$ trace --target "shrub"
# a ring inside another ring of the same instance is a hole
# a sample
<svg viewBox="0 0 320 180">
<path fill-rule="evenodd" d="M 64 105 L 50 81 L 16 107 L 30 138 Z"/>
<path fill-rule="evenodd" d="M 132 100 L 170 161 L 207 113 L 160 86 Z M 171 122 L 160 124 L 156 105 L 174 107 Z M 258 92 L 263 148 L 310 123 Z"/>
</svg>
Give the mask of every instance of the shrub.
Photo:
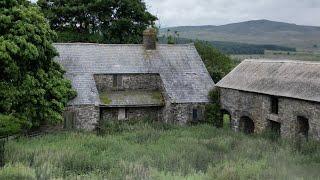
<svg viewBox="0 0 320 180">
<path fill-rule="evenodd" d="M 206 105 L 205 116 L 206 121 L 211 124 L 212 124 L 216 127 L 223 127 L 223 115 L 221 112 L 220 102 L 219 93 L 217 89 L 213 89 L 215 90 L 210 91 L 209 96 L 210 102 L 211 100 L 210 104 Z"/>
<path fill-rule="evenodd" d="M 22 122 L 21 122 L 16 118 L 10 115 L 4 115 L 0 114 L 0 137 L 14 134 L 18 133 L 21 129 L 21 126 Z"/>
</svg>

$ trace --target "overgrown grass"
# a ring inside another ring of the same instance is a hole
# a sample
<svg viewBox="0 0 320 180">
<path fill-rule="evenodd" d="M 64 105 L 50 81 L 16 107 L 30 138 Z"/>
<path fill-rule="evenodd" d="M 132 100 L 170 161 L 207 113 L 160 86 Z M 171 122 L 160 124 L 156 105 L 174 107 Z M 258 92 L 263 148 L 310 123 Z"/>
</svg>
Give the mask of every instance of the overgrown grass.
<svg viewBox="0 0 320 180">
<path fill-rule="evenodd" d="M 316 142 L 311 142 L 304 144 L 297 149 L 295 143 L 282 140 L 275 141 L 263 136 L 248 136 L 223 129 L 217 129 L 208 125 L 202 125 L 187 127 L 170 126 L 157 123 L 138 122 L 129 124 L 125 123 L 117 124 L 119 130 L 113 131 L 101 136 L 92 133 L 72 132 L 58 134 L 32 139 L 21 139 L 9 142 L 6 147 L 6 166 L 0 170 L 0 179 L 7 179 L 11 177 L 18 179 L 48 179 L 52 178 L 75 179 L 320 179 L 320 145 Z"/>
</svg>

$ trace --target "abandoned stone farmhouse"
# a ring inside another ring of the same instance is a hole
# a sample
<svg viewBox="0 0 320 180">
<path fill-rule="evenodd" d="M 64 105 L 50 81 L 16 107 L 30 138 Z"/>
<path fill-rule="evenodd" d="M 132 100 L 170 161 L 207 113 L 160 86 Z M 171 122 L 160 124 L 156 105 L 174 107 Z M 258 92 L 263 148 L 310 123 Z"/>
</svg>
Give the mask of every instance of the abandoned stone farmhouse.
<svg viewBox="0 0 320 180">
<path fill-rule="evenodd" d="M 320 140 L 320 85 L 319 81 L 320 77 L 320 63 L 292 61 L 266 60 L 245 60 L 229 74 L 216 85 L 220 92 L 220 98 L 221 104 L 224 114 L 228 114 L 231 118 L 231 125 L 234 130 L 238 131 L 242 131 L 246 133 L 262 132 L 266 130 L 270 130 L 284 137 L 293 138 L 302 136 Z"/>
<path fill-rule="evenodd" d="M 78 94 L 76 98 L 70 102 L 65 113 L 66 121 L 64 125 L 73 128 L 91 130 L 95 129 L 99 121 L 116 120 L 123 120 L 139 118 L 149 118 L 156 121 L 171 122 L 179 124 L 184 124 L 193 121 L 200 121 L 203 117 L 205 104 L 209 102 L 208 97 L 208 92 L 215 86 L 213 82 L 193 44 L 181 45 L 164 45 L 156 44 L 156 33 L 149 29 L 144 32 L 144 44 L 138 45 L 112 45 L 77 43 L 54 44 L 60 55 L 56 60 L 63 66 L 66 71 L 66 77 L 71 80 L 73 86 Z"/>
</svg>

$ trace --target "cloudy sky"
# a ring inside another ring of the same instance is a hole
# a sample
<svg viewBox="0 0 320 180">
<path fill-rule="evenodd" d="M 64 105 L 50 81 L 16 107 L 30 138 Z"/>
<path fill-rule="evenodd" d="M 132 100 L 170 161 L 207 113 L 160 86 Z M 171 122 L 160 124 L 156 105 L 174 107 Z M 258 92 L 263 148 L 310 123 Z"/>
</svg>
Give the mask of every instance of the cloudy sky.
<svg viewBox="0 0 320 180">
<path fill-rule="evenodd" d="M 188 25 L 219 25 L 250 20 L 265 19 L 286 22 L 294 23 L 302 25 L 311 25 L 320 26 L 320 0 L 145 0 L 148 7 L 151 12 L 159 17 L 161 27 Z"/>
<path fill-rule="evenodd" d="M 188 25 L 221 25 L 236 22 L 251 20 L 265 19 L 284 22 L 295 23 L 301 25 L 309 25 L 320 26 L 320 0 L 144 0 L 148 7 L 149 11 L 156 15 L 159 19 L 159 25 L 162 27 Z M 34 2 L 37 0 L 30 0 Z"/>
</svg>

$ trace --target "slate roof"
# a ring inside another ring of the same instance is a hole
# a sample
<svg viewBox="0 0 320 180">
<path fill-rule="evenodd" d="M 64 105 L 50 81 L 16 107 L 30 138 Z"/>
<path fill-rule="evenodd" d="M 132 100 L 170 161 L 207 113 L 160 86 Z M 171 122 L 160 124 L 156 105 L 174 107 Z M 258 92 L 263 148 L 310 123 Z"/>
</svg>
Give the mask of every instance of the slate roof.
<svg viewBox="0 0 320 180">
<path fill-rule="evenodd" d="M 279 60 L 258 60 L 255 59 L 251 60 L 245 60 L 230 73 L 219 82 L 217 83 L 217 87 L 239 90 L 283 97 L 286 97 L 311 101 L 320 102 L 320 63 L 314 62 L 299 61 Z"/>
<path fill-rule="evenodd" d="M 99 105 L 101 104 L 93 76 L 95 74 L 124 74 L 147 73 L 155 73 L 159 74 L 163 82 L 166 92 L 170 99 L 170 103 L 197 103 L 208 102 L 208 92 L 214 87 L 214 83 L 206 69 L 193 44 L 179 45 L 157 45 L 157 50 L 146 51 L 142 45 L 109 45 L 81 43 L 59 43 L 54 45 L 58 51 L 60 56 L 55 59 L 62 64 L 66 71 L 66 77 L 72 81 L 72 85 L 78 91 L 78 96 L 70 102 L 70 105 L 79 105 L 90 104 Z"/>
<path fill-rule="evenodd" d="M 100 99 L 103 106 L 110 107 L 130 107 L 128 106 L 135 107 L 139 107 L 160 106 L 164 106 L 164 100 L 162 95 L 160 91 L 140 91 L 137 90 L 133 91 L 109 91 L 100 93 Z"/>
</svg>

